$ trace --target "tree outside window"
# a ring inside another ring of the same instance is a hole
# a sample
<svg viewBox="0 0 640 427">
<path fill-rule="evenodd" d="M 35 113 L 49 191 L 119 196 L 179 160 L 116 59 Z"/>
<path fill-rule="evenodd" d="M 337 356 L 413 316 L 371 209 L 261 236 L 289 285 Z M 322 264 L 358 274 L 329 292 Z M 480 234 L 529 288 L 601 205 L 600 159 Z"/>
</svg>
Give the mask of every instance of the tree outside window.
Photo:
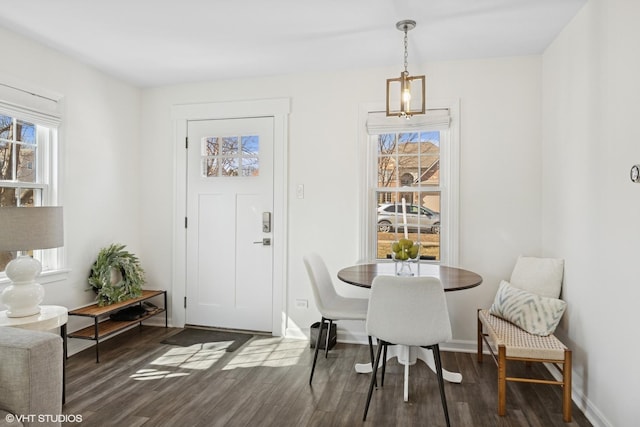
<svg viewBox="0 0 640 427">
<path fill-rule="evenodd" d="M 411 240 L 422 243 L 421 257 L 430 260 L 440 260 L 440 201 L 441 197 L 440 180 L 440 131 L 407 132 L 387 133 L 374 136 L 377 140 L 377 186 L 376 190 L 377 212 L 376 257 L 384 260 L 390 256 L 392 242 L 403 236 L 406 230 Z"/>
<path fill-rule="evenodd" d="M 6 115 L 0 114 L 0 207 L 21 206 L 25 207 L 41 205 L 46 187 L 39 172 L 42 160 L 40 155 L 39 144 L 44 143 L 38 139 L 38 126 L 34 124 Z M 0 252 L 0 272 L 4 271 L 6 264 L 15 257 L 15 253 L 5 252 Z"/>
</svg>

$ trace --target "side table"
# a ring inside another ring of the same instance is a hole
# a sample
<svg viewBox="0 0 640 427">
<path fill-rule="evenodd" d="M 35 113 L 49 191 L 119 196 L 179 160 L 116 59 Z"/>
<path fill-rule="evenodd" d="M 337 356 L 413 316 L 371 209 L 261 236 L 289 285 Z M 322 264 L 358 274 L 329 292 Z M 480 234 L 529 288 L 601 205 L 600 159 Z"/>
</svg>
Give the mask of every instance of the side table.
<svg viewBox="0 0 640 427">
<path fill-rule="evenodd" d="M 7 317 L 7 311 L 0 311 L 0 327 L 14 327 L 32 330 L 45 331 L 60 327 L 60 334 L 63 339 L 63 366 L 62 403 L 64 404 L 66 400 L 65 392 L 66 374 L 67 342 L 67 329 L 68 313 L 67 308 L 61 306 L 49 305 L 41 305 L 39 314 L 23 317 Z"/>
</svg>

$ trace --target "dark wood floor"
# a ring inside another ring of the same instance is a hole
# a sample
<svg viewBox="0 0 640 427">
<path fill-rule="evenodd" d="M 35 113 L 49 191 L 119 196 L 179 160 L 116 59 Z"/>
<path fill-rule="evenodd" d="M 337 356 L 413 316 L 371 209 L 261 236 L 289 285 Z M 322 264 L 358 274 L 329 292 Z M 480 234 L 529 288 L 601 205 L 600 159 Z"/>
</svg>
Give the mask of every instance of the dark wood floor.
<svg viewBox="0 0 640 427">
<path fill-rule="evenodd" d="M 366 424 L 361 422 L 370 375 L 358 374 L 353 369 L 355 363 L 369 361 L 368 348 L 360 345 L 340 344 L 330 351 L 328 359 L 319 359 L 312 388 L 307 384 L 313 354 L 306 341 L 256 336 L 242 347 L 231 353 L 160 344 L 163 339 L 180 331 L 180 329 L 143 326 L 101 343 L 100 363 L 96 365 L 93 347 L 67 359 L 67 402 L 63 409 L 65 414 L 82 415 L 82 423 L 69 423 L 64 425 L 85 427 L 96 426 L 349 426 L 365 425 L 388 426 L 445 426 L 435 375 L 421 361 L 410 368 L 410 402 L 403 402 L 403 367 L 393 359 L 388 364 L 384 387 L 375 391 Z M 560 386 L 508 383 L 507 417 L 496 416 L 496 367 L 488 356 L 483 364 L 477 364 L 474 354 L 443 352 L 443 367 L 463 374 L 463 384 L 445 384 L 452 426 L 591 426 L 574 404 L 574 418 L 571 424 L 562 423 Z M 535 367 L 525 368 L 549 376 L 545 369 Z"/>
</svg>

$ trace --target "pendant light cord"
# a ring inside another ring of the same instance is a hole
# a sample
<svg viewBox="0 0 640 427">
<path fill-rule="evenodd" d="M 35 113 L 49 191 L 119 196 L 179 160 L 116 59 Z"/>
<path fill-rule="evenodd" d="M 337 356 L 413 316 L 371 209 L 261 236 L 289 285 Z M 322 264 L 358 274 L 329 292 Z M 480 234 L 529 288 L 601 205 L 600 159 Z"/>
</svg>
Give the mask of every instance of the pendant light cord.
<svg viewBox="0 0 640 427">
<path fill-rule="evenodd" d="M 407 33 L 408 29 L 405 25 L 404 32 L 404 69 L 405 73 L 408 73 L 408 38 Z"/>
</svg>

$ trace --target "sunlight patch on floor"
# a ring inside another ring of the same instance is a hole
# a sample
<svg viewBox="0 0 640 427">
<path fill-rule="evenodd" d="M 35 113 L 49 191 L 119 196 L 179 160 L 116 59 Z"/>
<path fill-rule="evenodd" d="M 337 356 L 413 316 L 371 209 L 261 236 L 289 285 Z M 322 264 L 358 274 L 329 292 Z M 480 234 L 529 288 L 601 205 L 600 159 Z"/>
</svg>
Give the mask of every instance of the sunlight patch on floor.
<svg viewBox="0 0 640 427">
<path fill-rule="evenodd" d="M 301 359 L 308 351 L 308 341 L 304 340 L 286 339 L 279 337 L 255 337 L 235 352 L 227 352 L 233 341 L 196 344 L 186 347 L 172 347 L 161 356 L 152 361 L 150 365 L 162 366 L 175 370 L 187 369 L 192 370 L 205 370 L 209 369 L 226 355 L 231 357 L 221 370 L 231 370 L 239 368 L 264 367 L 287 367 L 299 364 Z M 190 375 L 190 372 L 178 372 L 153 368 L 139 370 L 130 376 L 133 380 L 155 380 L 180 377 Z"/>
<path fill-rule="evenodd" d="M 280 337 L 254 339 L 246 344 L 226 365 L 222 370 L 230 370 L 238 368 L 244 368 L 260 366 L 273 367 L 279 367 L 292 366 L 298 364 L 301 356 L 307 348 L 308 342 L 297 340 L 286 340 Z"/>
<path fill-rule="evenodd" d="M 214 364 L 225 354 L 228 347 L 233 344 L 233 341 L 220 342 L 197 344 L 187 347 L 176 347 L 169 350 L 163 355 L 150 363 L 153 365 L 168 366 L 187 369 L 204 370 L 208 369 Z"/>
<path fill-rule="evenodd" d="M 180 377 L 190 375 L 187 373 L 182 373 L 166 371 L 162 371 L 154 369 L 141 369 L 134 374 L 129 377 L 137 381 L 156 380 L 160 379 Z"/>
</svg>

